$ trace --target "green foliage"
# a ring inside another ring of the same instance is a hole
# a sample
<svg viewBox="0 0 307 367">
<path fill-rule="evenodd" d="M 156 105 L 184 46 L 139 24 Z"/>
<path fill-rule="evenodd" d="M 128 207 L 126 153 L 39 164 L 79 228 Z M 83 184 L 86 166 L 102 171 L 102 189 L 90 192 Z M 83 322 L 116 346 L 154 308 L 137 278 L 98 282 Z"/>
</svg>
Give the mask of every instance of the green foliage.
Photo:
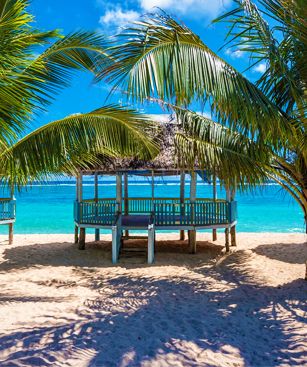
<svg viewBox="0 0 307 367">
<path fill-rule="evenodd" d="M 226 44 L 247 53 L 252 60 L 251 67 L 262 61 L 268 68 L 256 83 L 251 82 L 219 56 L 212 52 L 204 42 L 188 28 L 165 14 L 150 16 L 143 21 L 135 23 L 119 35 L 109 51 L 113 61 L 99 73 L 97 80 L 105 79 L 114 84 L 114 88 L 126 89 L 128 96 L 141 101 L 152 98 L 161 100 L 172 105 L 179 118 L 183 123 L 183 133 L 176 135 L 180 163 L 192 166 L 196 163 L 216 171 L 224 182 L 242 186 L 245 181 L 251 184 L 263 182 L 265 177 L 274 179 L 290 192 L 302 208 L 307 220 L 307 145 L 306 132 L 307 20 L 306 0 L 258 0 L 259 9 L 252 0 L 235 0 L 236 7 L 215 21 L 228 21 L 229 27 Z M 213 122 L 186 109 L 192 102 L 198 102 L 204 105 L 208 102 L 217 122 Z M 268 23 L 268 19 L 273 20 L 272 26 Z"/>
<path fill-rule="evenodd" d="M 112 106 L 104 107 L 90 113 L 75 115 L 46 125 L 24 137 L 24 132 L 31 127 L 29 123 L 33 114 L 42 111 L 61 89 L 67 86 L 74 72 L 80 70 L 87 70 L 93 73 L 99 73 L 99 64 L 107 65 L 109 58 L 106 52 L 106 38 L 94 32 L 79 31 L 65 36 L 60 35 L 58 31 L 42 32 L 33 28 L 33 17 L 27 12 L 28 0 L 0 0 L 0 150 L 1 164 L 0 171 L 3 181 L 20 186 L 36 179 L 46 179 L 51 174 L 66 172 L 73 174 L 78 169 L 94 163 L 96 155 L 121 156 L 132 155 L 147 159 L 158 152 L 156 146 L 145 137 L 148 120 L 132 111 Z"/>
<path fill-rule="evenodd" d="M 295 135 L 289 134 L 282 141 L 282 149 L 275 150 L 273 163 L 268 171 L 268 175 L 279 183 L 295 198 L 304 211 L 305 219 L 307 221 L 307 150 L 306 127 L 306 116 L 307 106 L 306 102 L 307 70 L 306 62 L 307 52 L 307 10 L 305 0 L 259 0 L 260 9 L 250 0 L 236 0 L 237 8 L 217 19 L 217 21 L 226 20 L 231 25 L 228 34 L 230 44 L 249 54 L 257 62 L 265 62 L 267 69 L 255 85 L 272 101 L 276 110 L 280 111 L 285 117 L 284 123 L 295 127 L 296 131 Z M 274 26 L 270 27 L 266 19 L 273 20 Z"/>
<path fill-rule="evenodd" d="M 109 51 L 114 61 L 112 64 L 102 70 L 99 78 L 105 78 L 117 88 L 124 89 L 130 96 L 142 101 L 149 97 L 156 97 L 180 106 L 185 106 L 196 100 L 203 104 L 209 102 L 213 113 L 217 115 L 218 121 L 231 127 L 245 134 L 250 134 L 251 138 L 269 141 L 279 147 L 280 138 L 295 132 L 289 124 L 284 123 L 284 116 L 264 94 L 264 93 L 230 65 L 212 51 L 186 26 L 165 15 L 158 15 L 146 21 L 137 23 L 118 36 L 116 45 Z M 268 119 L 272 128 L 268 129 Z"/>
<path fill-rule="evenodd" d="M 98 163 L 98 156 L 117 157 L 125 157 L 136 156 L 149 161 L 158 151 L 157 146 L 146 137 L 146 129 L 151 128 L 151 124 L 146 118 L 132 110 L 124 109 L 117 106 L 107 106 L 86 114 L 76 114 L 57 121 L 52 122 L 34 131 L 6 149 L 0 156 L 3 162 L 0 168 L 5 180 L 11 181 L 20 186 L 37 179 L 46 181 L 50 174 L 61 174 L 65 172 L 72 175 L 76 175 L 79 169 L 85 169 Z"/>
<path fill-rule="evenodd" d="M 265 182 L 267 178 L 266 169 L 269 166 L 272 155 L 267 147 L 255 142 L 241 134 L 234 131 L 201 115 L 186 109 L 179 108 L 174 106 L 177 118 L 182 127 L 182 132 L 177 133 L 175 138 L 178 155 L 180 159 L 179 164 L 183 167 L 193 167 L 197 164 L 218 176 L 221 182 L 227 185 L 231 182 L 235 182 L 241 189 L 245 189 L 245 183 L 255 184 Z"/>
</svg>

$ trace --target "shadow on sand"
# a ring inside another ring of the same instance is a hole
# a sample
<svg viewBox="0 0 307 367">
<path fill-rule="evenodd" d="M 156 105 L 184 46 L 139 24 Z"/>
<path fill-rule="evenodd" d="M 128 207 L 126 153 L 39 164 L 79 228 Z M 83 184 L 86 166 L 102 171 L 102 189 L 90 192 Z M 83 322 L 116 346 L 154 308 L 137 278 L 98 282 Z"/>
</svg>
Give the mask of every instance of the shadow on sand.
<svg viewBox="0 0 307 367">
<path fill-rule="evenodd" d="M 68 242 L 60 243 L 35 244 L 31 245 L 14 247 L 8 247 L 3 251 L 5 260 L 0 266 L 0 271 L 7 271 L 28 268 L 32 266 L 54 266 L 97 267 L 107 267 L 114 266 L 111 261 L 111 243 L 108 241 L 95 242 L 87 243 L 85 251 L 78 250 L 77 245 Z M 184 263 L 190 258 L 193 262 L 195 255 L 189 254 L 189 247 L 187 241 L 157 241 L 156 248 L 156 255 L 157 259 L 156 264 L 151 266 L 169 265 L 169 259 L 164 256 L 159 257 L 160 254 L 175 254 L 179 265 Z M 222 254 L 223 246 L 218 245 L 205 241 L 200 241 L 197 248 L 199 259 L 204 260 L 213 259 Z M 125 259 L 120 259 L 118 266 L 147 266 L 146 255 L 139 261 L 125 261 Z M 147 241 L 141 240 L 127 241 L 124 248 L 135 247 L 146 249 Z"/>
<path fill-rule="evenodd" d="M 45 327 L 15 332 L 0 337 L 0 356 L 6 354 L 5 358 L 0 358 L 1 366 L 34 366 L 75 365 L 65 363 L 68 357 L 82 365 L 82 359 L 87 366 L 137 366 L 155 361 L 165 360 L 164 365 L 173 365 L 192 366 L 217 366 L 215 359 L 216 353 L 223 353 L 224 362 L 234 365 L 261 366 L 278 366 L 283 365 L 302 366 L 304 336 L 293 326 L 294 322 L 306 322 L 306 299 L 307 283 L 303 280 L 297 280 L 279 287 L 264 286 L 254 278 L 248 266 L 248 252 L 238 251 L 225 258 L 219 266 L 208 269 L 206 262 L 191 269 L 193 275 L 189 278 L 178 276 L 171 278 L 158 279 L 152 276 L 136 276 L 128 273 L 111 278 L 95 272 L 91 269 L 75 269 L 76 275 L 99 293 L 95 299 L 89 299 L 76 311 L 78 321 L 67 320 L 64 325 L 53 327 Z M 55 248 L 48 244 L 37 250 L 30 249 L 30 265 L 59 265 L 66 251 L 73 248 L 71 244 L 64 244 Z M 26 247 L 9 249 L 4 252 L 7 260 L 16 258 L 16 251 L 26 251 Z M 98 250 L 95 244 L 81 255 L 88 253 L 95 257 Z M 78 266 L 77 258 L 65 259 L 65 265 Z M 41 261 L 42 254 L 35 256 L 36 251 L 43 251 L 46 257 Z M 54 251 L 59 251 L 56 263 L 49 251 L 54 255 Z M 287 310 L 281 318 L 279 311 L 282 308 Z M 222 283 L 227 284 L 223 289 L 215 286 Z M 106 290 L 111 290 L 111 296 Z"/>
<path fill-rule="evenodd" d="M 259 255 L 265 256 L 269 258 L 281 261 L 288 263 L 292 263 L 303 264 L 307 259 L 307 241 L 302 243 L 284 243 L 266 244 L 258 246 L 252 250 Z"/>
</svg>

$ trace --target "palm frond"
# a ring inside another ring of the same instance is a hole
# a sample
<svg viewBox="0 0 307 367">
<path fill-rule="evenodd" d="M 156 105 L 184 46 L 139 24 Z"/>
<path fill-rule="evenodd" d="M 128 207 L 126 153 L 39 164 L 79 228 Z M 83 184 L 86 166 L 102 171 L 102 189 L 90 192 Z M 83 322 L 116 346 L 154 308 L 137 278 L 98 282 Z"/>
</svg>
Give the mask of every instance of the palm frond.
<svg viewBox="0 0 307 367">
<path fill-rule="evenodd" d="M 45 104 L 51 101 L 57 92 L 68 85 L 73 72 L 77 70 L 88 70 L 92 72 L 98 72 L 96 58 L 105 58 L 105 38 L 97 33 L 80 31 L 72 33 L 65 37 L 61 36 L 58 31 L 40 32 L 33 27 L 33 16 L 27 11 L 28 1 L 20 0 L 1 1 L 0 12 L 0 125 L 3 139 L 7 141 L 14 141 L 22 132 L 27 125 L 33 113 L 44 108 Z M 39 54 L 42 45 L 45 50 Z M 50 45 L 50 41 L 57 41 Z"/>
<path fill-rule="evenodd" d="M 89 113 L 69 116 L 61 120 L 52 122 L 34 131 L 10 147 L 0 155 L 2 162 L 0 174 L 11 185 L 21 186 L 30 181 L 46 179 L 52 174 L 62 173 L 75 174 L 79 169 L 91 166 L 97 162 L 98 156 L 115 157 L 136 157 L 141 159 L 150 160 L 158 153 L 158 146 L 146 136 L 146 129 L 151 128 L 151 123 L 146 117 L 139 114 L 134 111 L 113 106 L 106 106 Z"/>
<path fill-rule="evenodd" d="M 304 98 L 304 87 L 302 84 L 302 76 L 306 71 L 305 61 L 302 63 L 304 51 L 306 56 L 307 40 L 302 34 L 307 34 L 307 23 L 298 12 L 303 9 L 297 5 L 301 2 L 299 1 L 275 0 L 261 0 L 257 3 L 262 7 L 259 9 L 253 0 L 235 0 L 237 7 L 231 11 L 224 14 L 214 21 L 217 22 L 226 20 L 230 25 L 230 29 L 227 35 L 228 43 L 244 52 L 248 53 L 254 61 L 250 67 L 260 62 L 265 63 L 267 69 L 260 78 L 257 84 L 270 100 L 279 108 L 284 110 L 287 114 L 291 114 L 295 105 L 302 105 Z M 265 18 L 265 16 L 274 20 L 275 25 L 271 27 Z"/>
<path fill-rule="evenodd" d="M 276 143 L 293 127 L 285 123 L 283 113 L 254 85 L 228 64 L 214 53 L 187 27 L 166 16 L 159 15 L 142 22 L 136 22 L 135 26 L 130 27 L 117 37 L 117 43 L 109 52 L 116 61 L 102 72 L 98 78 L 104 78 L 115 86 L 127 91 L 128 94 L 136 99 L 143 100 L 151 96 L 160 98 L 178 105 L 188 105 L 195 100 L 205 103 L 209 101 L 213 112 L 217 114 L 219 121 L 227 124 L 254 138 L 270 140 Z"/>
<path fill-rule="evenodd" d="M 107 42 L 104 36 L 100 35 L 94 32 L 79 31 L 68 35 L 58 40 L 37 57 L 31 61 L 27 67 L 19 74 L 20 79 L 28 84 L 30 88 L 34 89 L 39 103 L 46 103 L 60 90 L 68 86 L 73 72 L 77 70 L 87 70 L 97 74 L 99 65 L 97 59 L 99 58 L 101 64 L 104 59 L 104 66 L 108 59 L 108 56 L 106 52 Z"/>
<path fill-rule="evenodd" d="M 179 164 L 184 167 L 188 166 L 191 167 L 199 166 L 212 172 L 223 182 L 227 182 L 245 189 L 247 185 L 253 185 L 261 183 L 265 181 L 267 176 L 266 169 L 269 167 L 272 156 L 272 152 L 264 145 L 254 142 L 243 135 L 192 111 L 174 106 L 177 118 L 182 125 L 183 132 L 176 133 L 176 147 Z"/>
</svg>

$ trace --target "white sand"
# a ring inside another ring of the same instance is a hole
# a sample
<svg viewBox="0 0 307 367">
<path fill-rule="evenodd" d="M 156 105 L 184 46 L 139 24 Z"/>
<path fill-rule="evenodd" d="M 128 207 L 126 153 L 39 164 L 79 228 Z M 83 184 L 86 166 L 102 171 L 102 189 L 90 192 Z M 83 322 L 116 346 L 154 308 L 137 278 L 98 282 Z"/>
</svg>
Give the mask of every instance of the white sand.
<svg viewBox="0 0 307 367">
<path fill-rule="evenodd" d="M 197 256 L 186 253 L 188 245 L 178 242 L 171 246 L 165 241 L 159 243 L 155 266 L 146 265 L 143 258 L 124 258 L 118 266 L 111 265 L 110 244 L 88 244 L 86 251 L 80 251 L 71 243 L 72 235 L 17 235 L 13 246 L 6 245 L 2 236 L 0 246 L 0 366 L 184 366 L 307 366 L 307 340 L 306 309 L 307 282 L 303 280 L 307 255 L 306 235 L 300 234 L 240 234 L 238 238 L 238 249 L 229 256 L 223 256 L 222 251 L 223 238 L 220 234 L 218 243 L 201 242 Z M 203 234 L 201 240 L 211 239 L 209 234 Z M 173 235 L 163 235 L 163 239 L 170 239 Z"/>
</svg>

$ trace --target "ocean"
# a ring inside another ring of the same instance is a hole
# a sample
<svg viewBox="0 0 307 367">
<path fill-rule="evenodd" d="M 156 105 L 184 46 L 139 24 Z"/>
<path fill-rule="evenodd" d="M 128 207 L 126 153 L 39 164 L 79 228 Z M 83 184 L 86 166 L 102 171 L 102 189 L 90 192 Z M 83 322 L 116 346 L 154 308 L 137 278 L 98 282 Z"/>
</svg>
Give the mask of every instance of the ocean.
<svg viewBox="0 0 307 367">
<path fill-rule="evenodd" d="M 35 185 L 24 188 L 21 192 L 16 192 L 15 196 L 17 200 L 17 215 L 15 229 L 15 234 L 46 233 L 73 233 L 74 229 L 73 214 L 73 205 L 76 195 L 75 181 L 69 179 L 61 180 L 39 185 Z M 304 232 L 305 226 L 302 212 L 297 203 L 283 190 L 277 184 L 267 184 L 256 188 L 251 192 L 238 192 L 236 196 L 238 203 L 238 231 L 245 232 Z M 155 197 L 179 197 L 179 180 L 172 178 L 157 178 L 155 184 Z M 151 196 L 151 183 L 148 178 L 129 178 L 129 197 Z M 99 197 L 115 197 L 115 182 L 114 177 L 103 177 L 99 182 Z M 198 197 L 212 197 L 212 185 L 202 182 L 198 182 L 197 193 Z M 93 180 L 86 179 L 83 192 L 84 198 L 94 198 Z M 224 198 L 226 193 L 218 187 L 218 198 Z M 7 226 L 0 226 L 0 233 L 7 233 Z M 189 182 L 186 182 L 186 193 L 189 194 Z"/>
</svg>

